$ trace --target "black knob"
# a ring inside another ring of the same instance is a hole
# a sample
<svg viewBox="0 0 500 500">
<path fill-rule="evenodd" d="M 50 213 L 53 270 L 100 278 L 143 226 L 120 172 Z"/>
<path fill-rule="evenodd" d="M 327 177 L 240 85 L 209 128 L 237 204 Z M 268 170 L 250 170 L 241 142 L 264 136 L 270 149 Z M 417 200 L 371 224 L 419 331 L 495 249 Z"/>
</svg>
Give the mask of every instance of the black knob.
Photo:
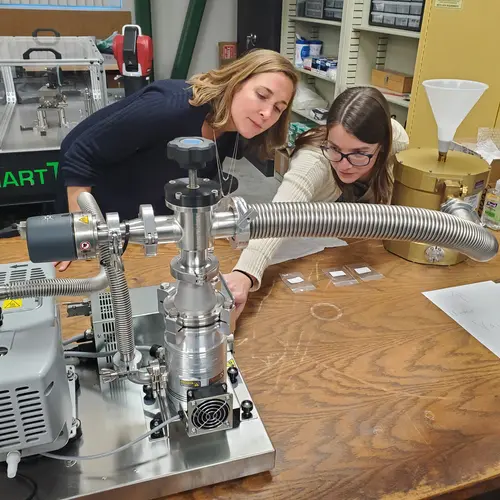
<svg viewBox="0 0 500 500">
<path fill-rule="evenodd" d="M 243 413 L 242 416 L 243 419 L 248 419 L 252 418 L 252 411 L 254 406 L 252 402 L 249 400 L 244 400 L 241 404 L 241 408 Z"/>
<path fill-rule="evenodd" d="M 189 169 L 200 169 L 204 167 L 207 162 L 212 161 L 215 157 L 215 144 L 213 141 L 200 137 L 180 137 L 170 141 L 167 145 L 167 157 L 177 162 L 182 168 Z"/>
<path fill-rule="evenodd" d="M 159 412 L 150 422 L 150 430 L 152 430 L 156 427 L 160 425 L 163 421 Z M 151 436 L 153 439 L 157 439 L 163 437 L 165 437 L 164 436 L 163 428 L 153 433 Z"/>
<path fill-rule="evenodd" d="M 155 400 L 153 389 L 152 390 L 151 386 L 144 385 L 143 387 L 143 391 L 145 395 L 144 398 L 144 402 L 146 405 L 150 405 L 154 404 Z"/>
<path fill-rule="evenodd" d="M 150 349 L 149 352 L 150 355 L 154 358 L 158 358 L 158 351 L 162 346 L 157 344 L 153 344 Z"/>
<path fill-rule="evenodd" d="M 228 367 L 227 373 L 232 384 L 234 385 L 237 381 L 237 379 L 239 372 L 237 368 L 233 366 L 232 365 L 229 369 Z"/>
</svg>

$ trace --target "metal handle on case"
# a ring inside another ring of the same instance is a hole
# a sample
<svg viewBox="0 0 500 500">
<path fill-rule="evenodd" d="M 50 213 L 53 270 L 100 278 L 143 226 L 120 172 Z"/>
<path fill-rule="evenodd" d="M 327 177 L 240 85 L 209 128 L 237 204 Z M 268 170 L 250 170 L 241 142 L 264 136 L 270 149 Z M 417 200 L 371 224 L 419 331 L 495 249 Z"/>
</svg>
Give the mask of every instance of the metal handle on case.
<svg viewBox="0 0 500 500">
<path fill-rule="evenodd" d="M 61 34 L 56 30 L 52 28 L 37 28 L 32 32 L 32 36 L 33 38 L 37 38 L 38 37 L 38 33 L 43 32 L 50 32 L 54 33 L 54 36 L 58 38 L 62 37 L 61 36 Z"/>
<path fill-rule="evenodd" d="M 59 60 L 63 58 L 62 57 L 61 53 L 52 48 L 48 47 L 37 47 L 35 48 L 31 48 L 27 50 L 23 53 L 23 59 L 27 60 L 31 58 L 30 57 L 31 53 L 36 52 L 50 52 L 54 54 L 55 58 Z"/>
</svg>

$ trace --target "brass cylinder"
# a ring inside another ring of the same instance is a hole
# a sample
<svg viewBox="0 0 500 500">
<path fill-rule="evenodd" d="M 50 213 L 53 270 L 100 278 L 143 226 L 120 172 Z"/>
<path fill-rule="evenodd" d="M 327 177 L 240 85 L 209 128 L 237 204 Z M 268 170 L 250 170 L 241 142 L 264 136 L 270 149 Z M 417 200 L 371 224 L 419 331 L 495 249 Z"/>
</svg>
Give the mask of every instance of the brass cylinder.
<svg viewBox="0 0 500 500">
<path fill-rule="evenodd" d="M 451 197 L 456 197 L 472 205 L 474 209 L 478 209 L 481 196 L 487 185 L 490 169 L 488 163 L 479 157 L 455 151 L 449 151 L 444 157 L 436 149 L 428 148 L 414 148 L 398 153 L 395 159 L 394 170 L 394 186 L 392 200 L 393 205 L 417 207 L 435 210 L 440 210 L 441 205 Z M 412 262 L 436 265 L 453 265 L 463 261 L 466 257 L 458 252 L 439 247 L 434 247 L 421 243 L 393 241 L 384 241 L 384 247 L 390 252 Z"/>
</svg>

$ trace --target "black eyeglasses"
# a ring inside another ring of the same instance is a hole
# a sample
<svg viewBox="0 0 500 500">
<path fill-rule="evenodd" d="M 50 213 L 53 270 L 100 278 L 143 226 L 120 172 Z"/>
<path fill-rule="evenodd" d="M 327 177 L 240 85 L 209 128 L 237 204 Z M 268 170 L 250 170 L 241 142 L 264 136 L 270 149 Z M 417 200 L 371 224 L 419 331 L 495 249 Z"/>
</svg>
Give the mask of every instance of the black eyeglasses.
<svg viewBox="0 0 500 500">
<path fill-rule="evenodd" d="M 323 143 L 320 147 L 324 156 L 330 161 L 338 163 L 345 157 L 352 166 L 359 167 L 363 167 L 368 165 L 373 157 L 375 156 L 376 152 L 371 154 L 367 153 L 354 152 L 345 154 L 339 151 L 333 147 L 328 145 L 327 143 Z"/>
</svg>

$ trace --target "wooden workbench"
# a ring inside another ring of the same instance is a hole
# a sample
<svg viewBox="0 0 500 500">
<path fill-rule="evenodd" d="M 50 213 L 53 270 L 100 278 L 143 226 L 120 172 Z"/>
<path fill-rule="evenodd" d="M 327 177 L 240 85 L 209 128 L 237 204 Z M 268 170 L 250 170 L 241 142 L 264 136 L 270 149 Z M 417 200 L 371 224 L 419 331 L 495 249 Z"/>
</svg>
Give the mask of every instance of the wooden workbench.
<svg viewBox="0 0 500 500">
<path fill-rule="evenodd" d="M 468 261 L 451 268 L 428 267 L 407 262 L 385 251 L 380 242 L 370 241 L 328 250 L 310 257 L 269 268 L 261 291 L 253 293 L 236 331 L 235 355 L 278 454 L 274 471 L 172 497 L 176 499 L 359 499 L 410 500 L 434 497 L 461 499 L 500 486 L 500 370 L 500 360 L 456 324 L 422 295 L 422 291 L 500 278 L 500 257 L 484 265 Z M 150 285 L 169 279 L 169 262 L 176 248 L 161 247 L 159 257 L 146 259 L 139 247 L 130 247 L 126 254 L 126 268 L 130 287 Z M 365 261 L 385 276 L 382 280 L 341 288 L 333 287 L 321 272 L 324 267 Z M 317 285 L 317 291 L 294 294 L 281 283 L 279 272 L 300 271 Z M 2 263 L 26 260 L 25 242 L 14 239 L 0 242 L 0 259 Z M 223 241 L 215 247 L 223 272 L 229 271 L 239 255 Z M 86 277 L 96 272 L 97 264 L 78 262 L 63 276 Z M 85 318 L 64 319 L 64 335 L 70 336 L 89 326 Z"/>
</svg>

